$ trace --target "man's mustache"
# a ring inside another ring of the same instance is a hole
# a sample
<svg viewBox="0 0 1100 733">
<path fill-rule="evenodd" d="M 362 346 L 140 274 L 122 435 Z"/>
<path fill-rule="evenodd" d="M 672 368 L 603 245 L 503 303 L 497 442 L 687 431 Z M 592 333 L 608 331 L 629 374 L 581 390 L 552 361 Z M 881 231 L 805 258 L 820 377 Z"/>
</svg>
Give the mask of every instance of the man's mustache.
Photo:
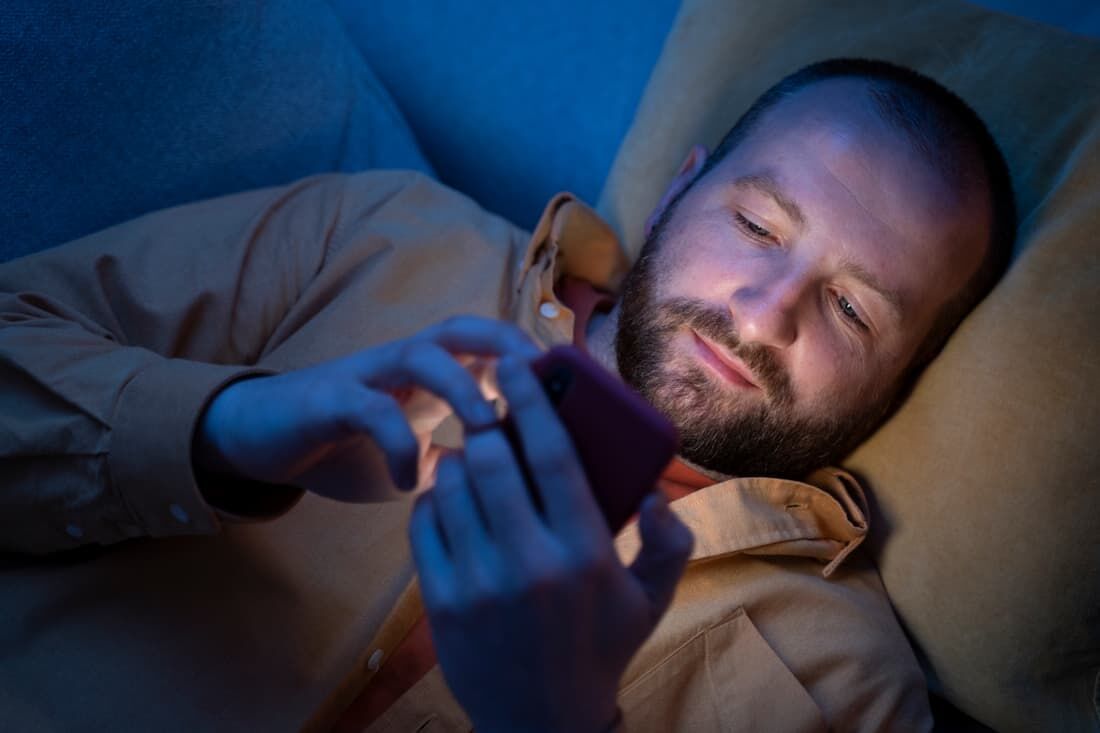
<svg viewBox="0 0 1100 733">
<path fill-rule="evenodd" d="M 711 307 L 701 302 L 686 298 L 675 298 L 659 305 L 663 315 L 675 323 L 686 325 L 711 341 L 724 347 L 743 362 L 751 373 L 754 380 L 765 392 L 774 404 L 787 404 L 794 398 L 789 376 L 772 350 L 762 344 L 741 342 L 736 326 L 727 310 Z"/>
</svg>

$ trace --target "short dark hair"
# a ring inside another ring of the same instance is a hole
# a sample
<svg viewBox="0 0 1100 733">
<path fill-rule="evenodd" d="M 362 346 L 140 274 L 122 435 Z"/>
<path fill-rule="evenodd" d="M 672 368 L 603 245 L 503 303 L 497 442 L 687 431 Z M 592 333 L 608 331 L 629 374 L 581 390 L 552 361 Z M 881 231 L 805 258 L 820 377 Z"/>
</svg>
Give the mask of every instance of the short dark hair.
<svg viewBox="0 0 1100 733">
<path fill-rule="evenodd" d="M 729 130 L 708 160 L 698 177 L 703 176 L 746 138 L 766 112 L 782 100 L 815 83 L 831 79 L 852 78 L 866 82 L 873 102 L 885 121 L 893 124 L 906 134 L 913 145 L 950 180 L 963 180 L 973 173 L 964 168 L 972 153 L 979 160 L 991 200 L 991 233 L 981 265 L 963 288 L 942 307 L 910 366 L 907 382 L 937 355 L 960 322 L 988 293 L 1006 270 L 1015 244 L 1017 211 L 1008 165 L 992 135 L 976 112 L 957 95 L 934 80 L 912 69 L 881 60 L 854 58 L 838 58 L 811 64 L 789 75 L 763 93 Z"/>
</svg>

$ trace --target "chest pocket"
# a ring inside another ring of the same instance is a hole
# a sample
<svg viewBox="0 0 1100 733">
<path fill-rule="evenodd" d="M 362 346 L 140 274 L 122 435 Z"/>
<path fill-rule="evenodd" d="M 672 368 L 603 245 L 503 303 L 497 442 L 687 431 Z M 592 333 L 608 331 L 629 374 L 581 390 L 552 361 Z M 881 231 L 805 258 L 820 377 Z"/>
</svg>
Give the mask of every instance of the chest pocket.
<svg viewBox="0 0 1100 733">
<path fill-rule="evenodd" d="M 619 699 L 629 733 L 712 732 L 818 733 L 829 730 L 820 709 L 805 689 L 760 634 L 742 607 L 717 624 L 695 635 L 620 692 Z"/>
</svg>

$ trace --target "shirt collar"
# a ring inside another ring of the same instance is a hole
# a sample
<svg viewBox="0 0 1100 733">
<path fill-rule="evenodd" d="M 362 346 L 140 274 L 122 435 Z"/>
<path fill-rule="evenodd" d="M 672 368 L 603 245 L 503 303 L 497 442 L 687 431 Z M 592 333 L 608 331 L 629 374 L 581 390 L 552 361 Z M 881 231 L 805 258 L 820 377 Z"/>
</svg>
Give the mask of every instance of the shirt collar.
<svg viewBox="0 0 1100 733">
<path fill-rule="evenodd" d="M 822 574 L 827 577 L 863 542 L 868 530 L 868 510 L 864 493 L 856 480 L 841 469 L 818 470 L 804 482 L 765 477 L 735 478 L 698 490 L 671 503 L 671 508 L 696 536 L 691 562 L 739 554 L 808 557 L 824 563 Z M 634 557 L 641 545 L 637 525 L 630 525 L 616 537 L 616 548 L 624 559 Z"/>
<path fill-rule="evenodd" d="M 594 210 L 568 193 L 559 193 L 548 203 L 532 236 L 522 267 L 521 278 L 551 249 L 557 275 L 566 274 L 583 279 L 599 288 L 615 292 L 631 265 L 614 231 Z"/>
</svg>

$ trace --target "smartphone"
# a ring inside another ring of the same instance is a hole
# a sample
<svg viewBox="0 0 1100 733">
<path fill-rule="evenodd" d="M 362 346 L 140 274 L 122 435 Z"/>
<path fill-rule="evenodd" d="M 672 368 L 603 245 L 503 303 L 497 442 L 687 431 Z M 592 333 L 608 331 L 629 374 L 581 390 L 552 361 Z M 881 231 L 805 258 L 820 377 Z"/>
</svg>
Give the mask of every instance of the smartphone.
<svg viewBox="0 0 1100 733">
<path fill-rule="evenodd" d="M 637 511 L 643 498 L 656 487 L 658 479 L 678 450 L 678 436 L 674 425 L 635 391 L 578 348 L 566 345 L 553 348 L 530 364 L 571 438 L 597 503 L 612 534 L 616 534 Z M 514 425 L 506 417 L 503 427 L 522 463 L 523 454 Z M 537 492 L 527 468 L 522 466 L 533 494 Z M 537 495 L 533 497 L 541 511 L 541 501 Z"/>
</svg>

